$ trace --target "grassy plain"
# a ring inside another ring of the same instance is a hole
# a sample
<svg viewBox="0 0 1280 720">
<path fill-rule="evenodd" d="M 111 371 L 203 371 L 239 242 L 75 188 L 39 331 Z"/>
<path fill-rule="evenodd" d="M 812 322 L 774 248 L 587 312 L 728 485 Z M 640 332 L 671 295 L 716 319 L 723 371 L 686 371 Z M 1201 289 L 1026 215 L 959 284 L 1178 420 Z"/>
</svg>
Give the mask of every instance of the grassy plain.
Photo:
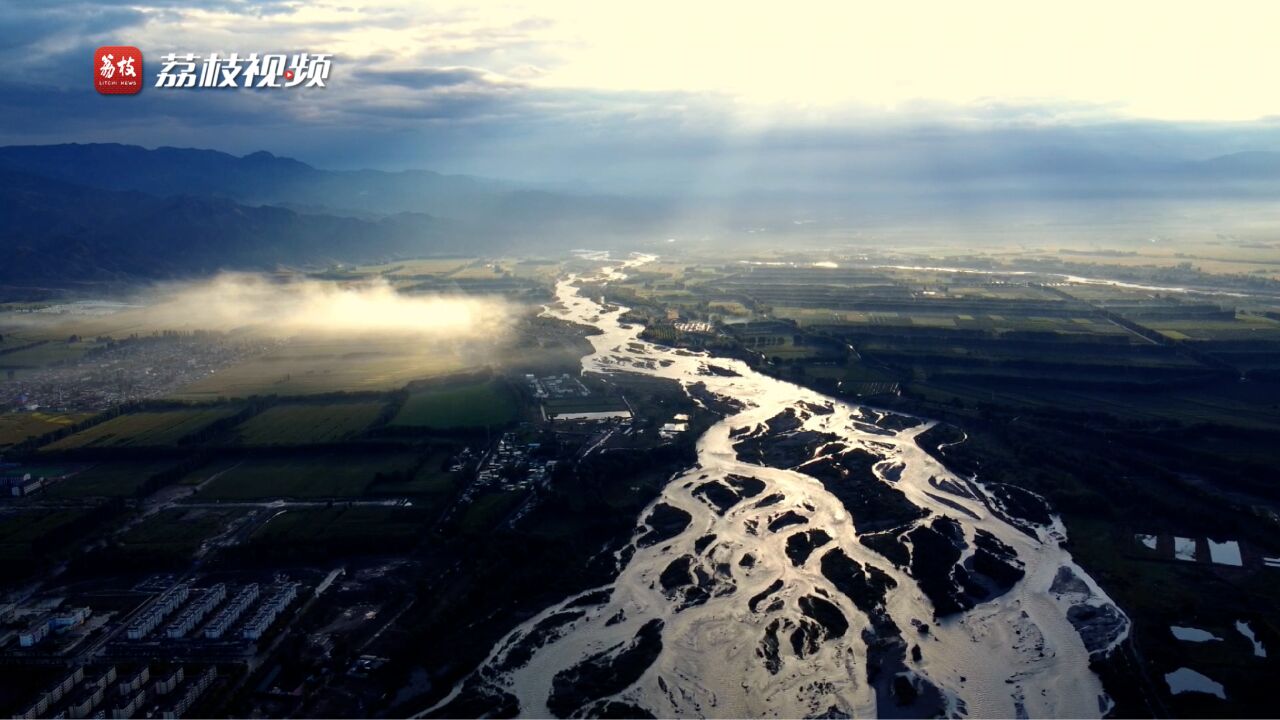
<svg viewBox="0 0 1280 720">
<path fill-rule="evenodd" d="M 189 559 L 205 540 L 221 533 L 233 519 L 244 511 L 237 509 L 179 508 L 164 510 L 153 515 L 113 539 L 118 544 L 117 551 L 134 562 L 151 566 L 166 565 L 177 565 Z"/>
<path fill-rule="evenodd" d="M 1173 339 L 1202 341 L 1227 340 L 1266 340 L 1280 343 L 1280 321 L 1264 317 L 1248 315 L 1238 315 L 1234 320 L 1180 319 L 1154 321 L 1145 321 L 1143 324 Z"/>
<path fill-rule="evenodd" d="M 127 461 L 98 463 L 64 480 L 49 485 L 44 492 L 47 497 L 62 499 L 74 499 L 94 497 L 124 498 L 134 496 L 150 477 L 173 466 L 173 461 Z"/>
<path fill-rule="evenodd" d="M 232 415 L 239 409 L 229 406 L 210 407 L 212 408 L 136 412 L 116 417 L 61 439 L 43 448 L 51 451 L 93 447 L 152 447 L 173 446 L 185 437 L 204 429 L 212 423 Z"/>
<path fill-rule="evenodd" d="M 419 507 L 344 507 L 292 509 L 281 512 L 253 533 L 249 541 L 251 547 L 272 548 L 272 552 L 308 551 L 318 548 L 329 548 L 362 551 L 403 552 L 413 540 L 421 534 L 429 518 L 427 513 Z"/>
<path fill-rule="evenodd" d="M 523 496 L 517 493 L 503 492 L 496 492 L 482 495 L 469 505 L 457 521 L 461 532 L 470 535 L 484 534 L 494 531 L 499 522 L 523 500 Z"/>
<path fill-rule="evenodd" d="M 399 388 L 411 381 L 470 370 L 484 353 L 438 345 L 430 346 L 420 339 L 371 337 L 353 338 L 296 340 L 279 349 L 224 369 L 171 393 L 177 399 L 195 400 L 258 395 L 306 395 L 345 391 L 378 391 Z"/>
<path fill-rule="evenodd" d="M 0 447 L 16 444 L 24 441 L 31 437 L 38 437 L 47 433 L 62 429 L 88 418 L 89 414 L 71 413 L 21 412 L 0 414 Z"/>
<path fill-rule="evenodd" d="M 446 465 L 453 454 L 453 448 L 430 451 L 414 473 L 386 473 L 384 477 L 376 480 L 366 488 L 366 495 L 375 496 L 412 496 L 415 503 L 439 503 L 454 492 L 459 484 L 460 474 L 447 471 Z"/>
<path fill-rule="evenodd" d="M 253 500 L 282 497 L 295 498 L 353 498 L 365 495 L 379 473 L 403 472 L 414 465 L 414 454 L 401 452 L 388 454 L 330 454 L 268 458 L 250 458 L 199 471 L 198 476 L 202 480 L 217 473 L 215 478 L 198 493 L 195 500 Z"/>
<path fill-rule="evenodd" d="M 487 280 L 501 277 L 512 270 L 514 263 L 500 260 L 477 260 L 446 274 L 449 279 L 460 280 Z"/>
<path fill-rule="evenodd" d="M 37 569 L 41 561 L 57 548 L 65 546 L 75 528 L 82 525 L 93 511 L 86 508 L 52 510 L 38 509 L 11 510 L 0 514 L 0 581 L 21 577 Z"/>
<path fill-rule="evenodd" d="M 393 278 L 407 276 L 446 275 L 460 269 L 473 262 L 474 258 L 419 258 L 378 265 L 370 265 L 357 267 L 357 272 L 373 275 L 386 275 Z"/>
<path fill-rule="evenodd" d="M 426 389 L 412 393 L 400 411 L 390 423 L 394 426 L 425 427 L 437 429 L 460 428 L 472 428 L 503 425 L 516 419 L 518 411 L 517 400 L 503 382 L 494 379 L 466 384 Z"/>
<path fill-rule="evenodd" d="M 311 403 L 285 404 L 273 406 L 241 423 L 234 430 L 240 443 L 255 446 L 316 444 L 338 442 L 356 437 L 369 427 L 386 405 L 383 401 L 315 404 Z"/>
<path fill-rule="evenodd" d="M 75 342 L 68 342 L 71 332 L 54 322 L 59 316 L 40 317 L 49 325 L 20 327 L 14 330 L 6 325 L 5 316 L 0 313 L 0 333 L 3 337 L 0 347 L 0 370 L 19 368 L 38 368 L 61 362 L 73 362 L 81 359 L 87 352 L 101 346 L 97 341 L 88 339 Z"/>
</svg>

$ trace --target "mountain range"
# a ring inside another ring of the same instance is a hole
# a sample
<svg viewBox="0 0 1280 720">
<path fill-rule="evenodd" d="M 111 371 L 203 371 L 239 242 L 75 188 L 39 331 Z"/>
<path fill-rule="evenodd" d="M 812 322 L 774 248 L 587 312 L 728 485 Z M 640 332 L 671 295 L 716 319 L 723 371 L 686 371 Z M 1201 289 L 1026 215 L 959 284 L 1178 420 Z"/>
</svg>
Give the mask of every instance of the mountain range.
<svg viewBox="0 0 1280 720">
<path fill-rule="evenodd" d="M 980 145 L 908 155 L 878 155 L 875 149 L 814 155 L 803 173 L 792 162 L 775 167 L 765 162 L 704 194 L 672 188 L 665 198 L 568 193 L 493 179 L 423 171 L 331 171 L 262 151 L 240 157 L 213 150 L 107 144 L 0 146 L 0 286 L 61 286 L 83 282 L 131 282 L 201 275 L 222 269 L 255 270 L 390 260 L 410 256 L 518 251 L 523 253 L 664 237 L 674 229 L 690 236 L 765 225 L 783 234 L 802 217 L 807 228 L 843 228 L 975 216 L 1012 218 L 1017 210 L 1057 203 L 1077 217 L 1085 206 L 1129 213 L 1139 203 L 1162 203 L 1172 208 L 1188 201 L 1270 203 L 1280 197 L 1280 152 L 1244 152 L 1196 161 L 1142 157 L 1053 146 L 993 148 Z"/>
<path fill-rule="evenodd" d="M 19 286 L 162 279 L 204 274 L 222 269 L 269 270 L 283 265 L 308 266 L 388 260 L 400 257 L 545 246 L 559 236 L 640 232 L 653 215 L 642 203 L 603 196 L 579 196 L 543 191 L 492 180 L 430 172 L 328 171 L 262 151 L 239 157 L 217 151 L 105 144 L 0 147 L 0 276 L 0 284 Z"/>
</svg>

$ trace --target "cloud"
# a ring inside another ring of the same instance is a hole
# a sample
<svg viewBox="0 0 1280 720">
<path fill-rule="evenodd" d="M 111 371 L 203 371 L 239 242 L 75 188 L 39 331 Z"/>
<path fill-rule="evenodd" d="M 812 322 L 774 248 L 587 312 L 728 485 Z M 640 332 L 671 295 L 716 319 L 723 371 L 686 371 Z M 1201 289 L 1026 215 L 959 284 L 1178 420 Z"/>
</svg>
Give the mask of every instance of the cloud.
<svg viewBox="0 0 1280 720">
<path fill-rule="evenodd" d="M 504 88 L 515 84 L 498 75 L 479 68 L 461 67 L 425 67 L 423 68 L 383 70 L 363 70 L 355 73 L 360 81 L 389 84 L 414 89 L 423 89 L 446 88 L 461 86 Z"/>
<path fill-rule="evenodd" d="M 732 29 L 724 27 L 722 9 L 659 3 L 616 11 L 563 1 L 534 5 L 417 4 L 395 0 L 364 2 L 122 0 L 108 3 L 56 0 L 38 4 L 0 1 L 0 117 L 0 143 L 109 142 L 215 148 L 239 154 L 265 149 L 327 168 L 424 168 L 550 183 L 581 190 L 676 194 L 731 191 L 749 181 L 766 188 L 811 187 L 839 192 L 851 179 L 895 177 L 928 169 L 940 177 L 968 174 L 986 158 L 997 164 L 1024 152 L 1071 167 L 1110 154 L 1171 159 L 1202 158 L 1239 150 L 1280 149 L 1280 122 L 1178 123 L 1134 120 L 1114 98 L 1056 92 L 1068 54 L 1046 58 L 1028 42 L 979 27 L 969 36 L 948 37 L 949 27 L 877 26 L 869 20 L 890 19 L 911 11 L 847 9 L 859 23 L 820 22 L 823 12 L 788 7 L 742 8 Z M 285 91 L 174 91 L 153 88 L 159 54 L 169 51 L 332 52 L 336 54 L 328 88 Z M 100 97 L 89 86 L 92 48 L 107 43 L 137 44 L 146 54 L 147 87 L 136 97 Z M 1051 65 L 1039 84 L 988 85 L 974 68 L 996 61 L 1003 65 Z M 1020 10 L 1009 17 L 1053 42 L 1053 27 Z M 1132 20 L 1126 14 L 1105 28 L 1107 51 L 1120 54 L 1117 25 Z M 897 36 L 919 57 L 874 52 Z M 958 28 L 970 28 L 992 8 L 959 11 Z M 1113 71 L 1126 78 L 1135 72 L 1127 54 Z M 1142 59 L 1154 82 L 1173 77 Z M 969 56 L 943 57 L 945 49 L 971 49 Z M 1018 43 L 1026 58 L 1010 55 L 1005 43 Z M 1249 40 L 1234 15 L 1230 31 Z M 1153 49 L 1164 52 L 1171 41 L 1155 39 Z M 1131 36 L 1126 53 L 1142 54 Z M 964 92 L 940 92 L 948 81 Z M 1091 55 L 1085 75 L 1102 62 Z M 1178 29 L 1189 19 L 1177 12 Z"/>
</svg>

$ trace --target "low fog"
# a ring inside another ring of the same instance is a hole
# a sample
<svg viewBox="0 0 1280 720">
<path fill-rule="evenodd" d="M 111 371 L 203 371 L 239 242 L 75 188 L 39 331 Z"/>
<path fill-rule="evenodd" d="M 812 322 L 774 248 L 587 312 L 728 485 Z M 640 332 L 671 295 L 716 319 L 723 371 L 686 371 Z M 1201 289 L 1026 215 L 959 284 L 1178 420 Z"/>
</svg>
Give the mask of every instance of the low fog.
<svg viewBox="0 0 1280 720">
<path fill-rule="evenodd" d="M 437 295 L 407 295 L 398 292 L 382 277 L 357 284 L 315 280 L 277 281 L 258 274 L 225 273 L 206 280 L 161 284 L 132 302 L 142 307 L 126 312 L 131 321 L 136 316 L 141 324 L 159 329 L 186 330 L 245 331 L 274 336 L 323 335 L 400 334 L 448 340 L 493 340 L 507 333 L 515 313 L 513 305 L 501 299 Z"/>
</svg>

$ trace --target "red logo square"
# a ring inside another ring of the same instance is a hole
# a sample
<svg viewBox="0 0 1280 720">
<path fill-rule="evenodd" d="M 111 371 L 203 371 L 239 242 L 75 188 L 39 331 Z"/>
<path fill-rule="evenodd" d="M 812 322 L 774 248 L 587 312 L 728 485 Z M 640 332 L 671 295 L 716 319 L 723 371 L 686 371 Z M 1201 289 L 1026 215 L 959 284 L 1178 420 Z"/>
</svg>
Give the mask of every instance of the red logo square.
<svg viewBox="0 0 1280 720">
<path fill-rule="evenodd" d="M 142 89 L 143 69 L 142 53 L 138 48 L 130 46 L 104 46 L 97 49 L 94 54 L 93 78 L 96 90 L 103 94 L 136 94 Z"/>
</svg>

